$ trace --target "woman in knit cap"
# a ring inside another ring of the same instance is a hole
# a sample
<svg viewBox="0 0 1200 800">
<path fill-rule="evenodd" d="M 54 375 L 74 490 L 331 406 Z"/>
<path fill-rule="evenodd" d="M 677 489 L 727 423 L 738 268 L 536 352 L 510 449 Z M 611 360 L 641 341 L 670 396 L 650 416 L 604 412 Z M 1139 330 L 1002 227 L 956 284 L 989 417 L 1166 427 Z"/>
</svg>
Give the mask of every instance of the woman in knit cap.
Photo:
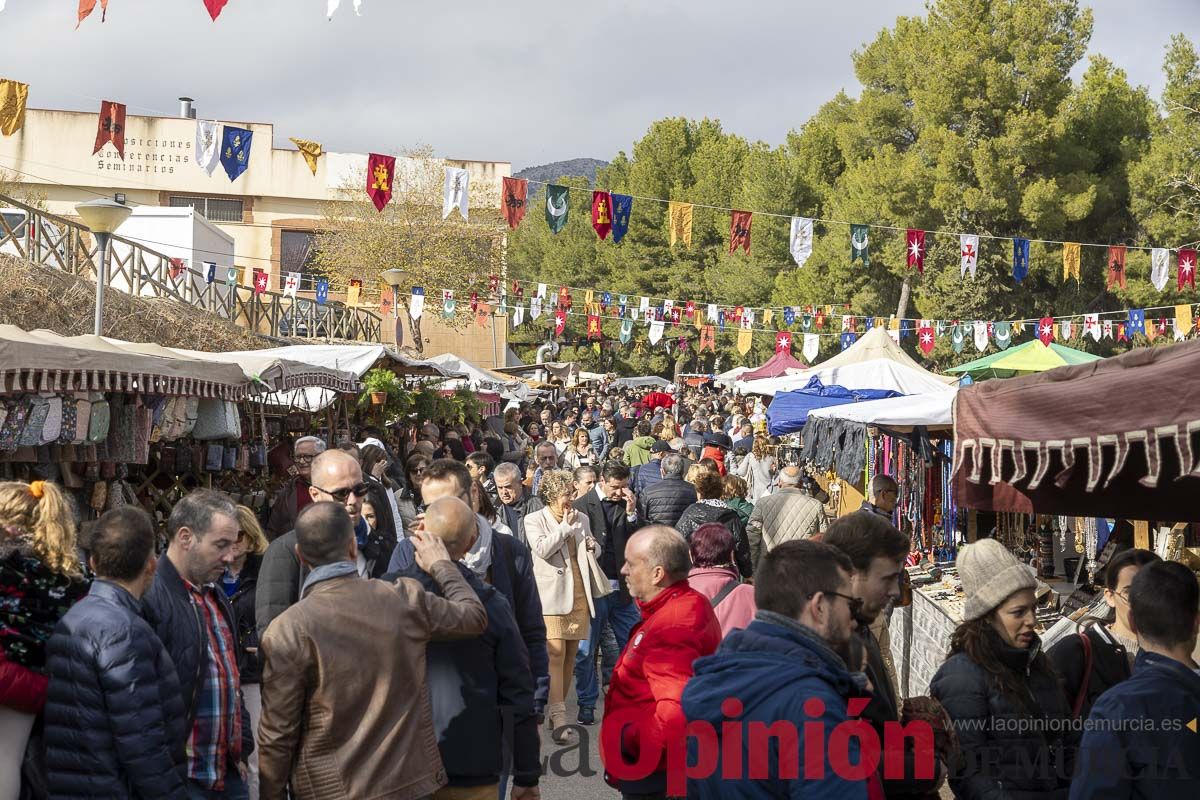
<svg viewBox="0 0 1200 800">
<path fill-rule="evenodd" d="M 952 637 L 950 655 L 934 677 L 929 690 L 953 720 L 961 751 L 960 763 L 951 765 L 950 787 L 959 800 L 1066 800 L 1079 733 L 1070 731 L 1070 712 L 1058 678 L 1044 652 L 1035 630 L 1037 581 L 1032 571 L 996 540 L 985 539 L 962 548 L 956 562 L 966 598 L 962 622 Z"/>
</svg>

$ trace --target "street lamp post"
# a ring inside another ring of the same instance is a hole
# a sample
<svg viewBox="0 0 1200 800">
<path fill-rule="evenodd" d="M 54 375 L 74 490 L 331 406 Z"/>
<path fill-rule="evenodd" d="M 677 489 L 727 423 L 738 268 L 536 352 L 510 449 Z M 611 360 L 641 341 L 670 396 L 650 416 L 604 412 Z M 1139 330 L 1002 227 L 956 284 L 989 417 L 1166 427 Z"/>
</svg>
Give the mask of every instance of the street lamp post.
<svg viewBox="0 0 1200 800">
<path fill-rule="evenodd" d="M 380 273 L 381 280 L 393 289 L 393 319 L 392 343 L 399 346 L 403 340 L 403 333 L 401 315 L 398 310 L 399 296 L 397 289 L 404 281 L 407 274 L 404 270 L 397 268 L 391 268 Z M 420 350 L 420 344 L 417 342 L 417 349 Z"/>
<path fill-rule="evenodd" d="M 97 242 L 99 260 L 96 272 L 96 289 L 94 327 L 94 334 L 98 336 L 102 335 L 104 311 L 104 292 L 107 281 L 107 255 L 112 233 L 131 215 L 131 209 L 122 203 L 106 199 L 99 199 L 76 205 L 76 212 L 95 237 Z"/>
</svg>

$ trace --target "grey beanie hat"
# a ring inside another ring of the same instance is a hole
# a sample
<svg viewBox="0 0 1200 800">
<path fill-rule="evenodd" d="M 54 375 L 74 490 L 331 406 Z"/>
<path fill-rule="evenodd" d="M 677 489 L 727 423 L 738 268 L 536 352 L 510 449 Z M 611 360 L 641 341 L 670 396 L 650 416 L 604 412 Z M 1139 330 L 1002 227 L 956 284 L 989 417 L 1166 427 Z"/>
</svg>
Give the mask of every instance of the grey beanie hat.
<svg viewBox="0 0 1200 800">
<path fill-rule="evenodd" d="M 1009 596 L 1018 591 L 1037 588 L 1037 580 L 1027 565 L 1023 564 L 1000 543 L 994 539 L 984 539 L 963 547 L 957 558 L 957 567 L 966 598 L 963 617 L 965 622 L 983 617 L 1001 605 Z"/>
</svg>

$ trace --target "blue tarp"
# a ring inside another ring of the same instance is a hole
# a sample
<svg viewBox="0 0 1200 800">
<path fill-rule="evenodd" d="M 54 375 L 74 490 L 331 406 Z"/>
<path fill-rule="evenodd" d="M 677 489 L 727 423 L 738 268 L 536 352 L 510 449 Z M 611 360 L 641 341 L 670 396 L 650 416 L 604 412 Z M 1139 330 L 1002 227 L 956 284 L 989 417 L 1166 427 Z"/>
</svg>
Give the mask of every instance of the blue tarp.
<svg viewBox="0 0 1200 800">
<path fill-rule="evenodd" d="M 856 402 L 902 396 L 898 391 L 873 389 L 851 390 L 837 385 L 825 386 L 818 377 L 813 377 L 807 385 L 797 390 L 777 393 L 767 410 L 768 431 L 771 436 L 780 436 L 801 430 L 806 423 L 808 412 L 815 409 Z"/>
</svg>

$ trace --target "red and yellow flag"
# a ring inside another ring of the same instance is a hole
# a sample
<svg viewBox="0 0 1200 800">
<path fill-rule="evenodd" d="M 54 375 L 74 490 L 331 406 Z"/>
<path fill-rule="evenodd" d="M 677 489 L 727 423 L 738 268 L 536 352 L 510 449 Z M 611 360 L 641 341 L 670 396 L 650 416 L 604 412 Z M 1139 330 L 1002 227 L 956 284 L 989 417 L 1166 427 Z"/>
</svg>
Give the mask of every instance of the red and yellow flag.
<svg viewBox="0 0 1200 800">
<path fill-rule="evenodd" d="M 594 191 L 592 207 L 592 225 L 601 239 L 605 240 L 612 228 L 612 203 L 610 193 L 602 191 Z"/>
<path fill-rule="evenodd" d="M 395 168 L 395 157 L 372 153 L 369 156 L 366 180 L 367 192 L 378 211 L 382 211 L 392 197 Z"/>
</svg>

